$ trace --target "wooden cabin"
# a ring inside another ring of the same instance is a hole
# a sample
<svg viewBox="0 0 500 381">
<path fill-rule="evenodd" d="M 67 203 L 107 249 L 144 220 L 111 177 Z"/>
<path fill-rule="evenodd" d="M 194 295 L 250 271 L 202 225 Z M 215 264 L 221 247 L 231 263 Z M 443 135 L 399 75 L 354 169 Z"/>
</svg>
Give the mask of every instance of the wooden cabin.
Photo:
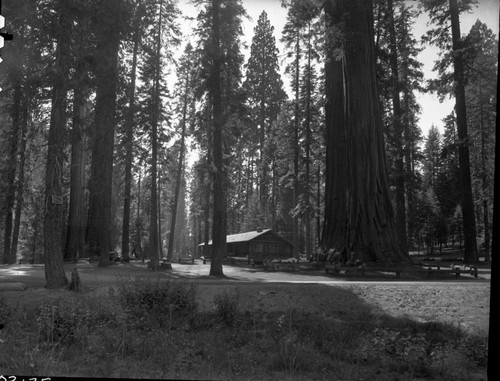
<svg viewBox="0 0 500 381">
<path fill-rule="evenodd" d="M 227 247 L 227 257 L 247 258 L 249 263 L 258 263 L 262 262 L 266 259 L 270 260 L 275 259 L 293 257 L 293 245 L 288 241 L 270 229 L 256 229 L 258 230 L 237 234 L 227 235 L 226 239 Z M 207 257 L 211 258 L 211 249 L 212 241 L 208 241 L 208 250 Z M 205 242 L 199 245 L 200 252 L 203 252 Z"/>
</svg>

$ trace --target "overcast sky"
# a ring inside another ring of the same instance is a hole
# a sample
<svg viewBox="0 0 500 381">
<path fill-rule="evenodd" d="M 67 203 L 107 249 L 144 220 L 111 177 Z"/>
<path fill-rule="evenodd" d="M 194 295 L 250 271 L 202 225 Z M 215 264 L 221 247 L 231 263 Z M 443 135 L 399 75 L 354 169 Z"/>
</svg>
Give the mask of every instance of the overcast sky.
<svg viewBox="0 0 500 381">
<path fill-rule="evenodd" d="M 265 10 L 271 23 L 274 27 L 276 42 L 282 56 L 283 49 L 279 41 L 286 19 L 286 9 L 281 7 L 281 0 L 243 0 L 243 4 L 250 18 L 249 20 L 244 20 L 243 25 L 245 38 L 248 48 L 244 53 L 248 57 L 255 26 L 261 12 Z M 432 123 L 442 130 L 442 119 L 448 115 L 453 109 L 454 101 L 449 99 L 441 104 L 434 94 L 420 94 L 418 100 L 422 108 L 422 112 L 420 116 L 420 126 L 425 136 Z M 499 0 L 478 0 L 478 5 L 471 14 L 461 14 L 461 34 L 467 34 L 474 23 L 479 19 L 490 27 L 497 36 L 499 28 Z M 435 61 L 438 57 L 438 50 L 433 47 L 426 47 L 418 58 L 424 65 L 424 74 L 427 80 L 437 75 L 432 70 Z M 414 26 L 414 35 L 418 40 L 429 28 L 427 14 L 422 14 L 417 20 Z M 185 15 L 195 17 L 198 12 L 194 6 L 190 4 L 189 0 L 179 0 L 179 6 Z M 195 26 L 195 21 L 186 21 L 181 23 L 187 41 L 191 29 Z M 282 73 L 284 83 L 288 85 L 291 80 Z M 416 4 L 418 1 L 407 1 L 411 4 Z"/>
</svg>

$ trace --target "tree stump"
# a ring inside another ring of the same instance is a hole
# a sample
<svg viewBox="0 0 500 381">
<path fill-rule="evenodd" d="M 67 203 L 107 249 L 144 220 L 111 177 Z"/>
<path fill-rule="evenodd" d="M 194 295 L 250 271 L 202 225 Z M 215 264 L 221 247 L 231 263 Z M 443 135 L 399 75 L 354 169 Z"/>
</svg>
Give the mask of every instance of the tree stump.
<svg viewBox="0 0 500 381">
<path fill-rule="evenodd" d="M 80 292 L 81 283 L 77 269 L 78 268 L 74 268 L 71 274 L 71 280 L 69 284 L 68 289 L 71 291 Z"/>
<path fill-rule="evenodd" d="M 172 267 L 171 263 L 160 263 L 159 268 L 159 269 L 164 271 L 167 270 L 172 270 Z"/>
</svg>

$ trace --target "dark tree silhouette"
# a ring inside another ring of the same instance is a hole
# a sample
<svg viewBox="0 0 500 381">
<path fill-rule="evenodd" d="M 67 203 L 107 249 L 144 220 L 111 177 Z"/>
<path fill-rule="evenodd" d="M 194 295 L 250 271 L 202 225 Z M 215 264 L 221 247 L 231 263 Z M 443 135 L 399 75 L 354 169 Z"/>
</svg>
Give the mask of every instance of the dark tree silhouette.
<svg viewBox="0 0 500 381">
<path fill-rule="evenodd" d="M 63 287 L 68 283 L 63 266 L 63 239 L 62 235 L 63 215 L 63 188 L 62 184 L 65 140 L 66 110 L 68 86 L 70 43 L 72 20 L 67 7 L 68 3 L 63 0 L 59 0 L 57 4 L 58 19 L 57 28 L 56 69 L 53 77 L 52 104 L 48 144 L 45 196 L 44 231 L 44 256 L 46 283 L 46 288 L 58 288 Z"/>
<path fill-rule="evenodd" d="M 117 80 L 118 75 L 117 62 L 120 38 L 119 25 L 121 0 L 100 0 L 98 8 L 98 19 L 95 26 L 97 38 L 97 47 L 95 55 L 96 67 L 96 84 L 95 128 L 93 137 L 89 203 L 89 212 L 86 241 L 91 254 L 100 256 L 99 266 L 109 265 L 109 253 L 111 249 L 111 233 L 112 225 L 111 206 L 113 161 Z"/>
<path fill-rule="evenodd" d="M 223 272 L 221 260 L 226 256 L 227 209 L 225 182 L 226 176 L 223 159 L 222 132 L 221 78 L 222 62 L 222 57 L 220 45 L 220 0 L 212 0 L 212 28 L 213 60 L 210 85 L 210 92 L 212 104 L 213 132 L 213 161 L 214 165 L 213 200 L 212 257 L 210 271 L 210 275 L 217 276 L 222 276 Z"/>
<path fill-rule="evenodd" d="M 361 260 L 367 262 L 374 262 L 392 264 L 411 261 L 398 242 L 395 229 L 393 212 L 389 197 L 384 148 L 384 144 L 376 83 L 373 32 L 372 2 L 361 0 L 328 0 L 325 6 L 327 21 L 327 43 L 328 53 L 326 65 L 326 117 L 327 135 L 325 213 L 322 241 L 322 247 L 343 253 L 348 261 Z"/>
</svg>

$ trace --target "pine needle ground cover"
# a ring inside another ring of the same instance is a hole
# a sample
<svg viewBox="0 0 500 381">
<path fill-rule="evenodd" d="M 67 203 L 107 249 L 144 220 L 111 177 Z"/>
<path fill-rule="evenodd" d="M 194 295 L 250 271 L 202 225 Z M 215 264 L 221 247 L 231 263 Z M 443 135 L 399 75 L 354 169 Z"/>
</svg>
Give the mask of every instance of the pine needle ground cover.
<svg viewBox="0 0 500 381">
<path fill-rule="evenodd" d="M 265 284 L 173 282 L 158 278 L 117 277 L 113 286 L 81 294 L 63 291 L 27 304 L 1 301 L 0 313 L 5 325 L 0 337 L 0 373 L 25 375 L 177 379 L 270 380 L 356 380 L 369 378 L 376 380 L 486 380 L 487 326 L 473 316 L 478 324 L 467 325 L 465 314 L 463 320 L 423 319 L 382 311 L 383 295 L 389 300 L 388 285 L 338 286 L 311 284 Z M 413 288 L 411 295 L 399 292 L 393 293 L 392 304 L 401 311 L 433 291 L 424 287 L 421 295 Z M 486 300 L 485 288 L 470 287 L 471 298 L 477 301 Z"/>
</svg>

